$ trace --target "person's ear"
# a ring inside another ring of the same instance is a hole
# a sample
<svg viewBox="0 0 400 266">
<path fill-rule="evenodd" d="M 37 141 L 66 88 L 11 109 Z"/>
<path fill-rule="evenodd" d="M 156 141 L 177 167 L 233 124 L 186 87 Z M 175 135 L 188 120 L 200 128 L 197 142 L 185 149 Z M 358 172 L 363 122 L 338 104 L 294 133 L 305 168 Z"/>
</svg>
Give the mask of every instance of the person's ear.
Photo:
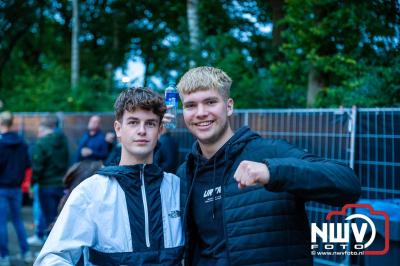
<svg viewBox="0 0 400 266">
<path fill-rule="evenodd" d="M 234 106 L 234 102 L 232 98 L 229 98 L 227 102 L 227 116 L 229 117 L 233 114 Z"/>
<path fill-rule="evenodd" d="M 116 133 L 116 135 L 119 139 L 121 136 L 121 127 L 122 127 L 121 123 L 117 120 L 115 121 L 114 122 L 114 129 Z"/>
<path fill-rule="evenodd" d="M 161 122 L 159 127 L 158 130 L 158 140 L 163 133 L 165 128 L 164 127 L 163 123 Z"/>
</svg>

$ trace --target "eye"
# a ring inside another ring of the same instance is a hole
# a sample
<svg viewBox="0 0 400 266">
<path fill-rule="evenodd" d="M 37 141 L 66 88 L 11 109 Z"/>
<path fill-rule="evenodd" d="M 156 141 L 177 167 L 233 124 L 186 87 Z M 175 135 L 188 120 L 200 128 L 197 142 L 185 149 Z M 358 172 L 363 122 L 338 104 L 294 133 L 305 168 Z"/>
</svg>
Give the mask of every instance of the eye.
<svg viewBox="0 0 400 266">
<path fill-rule="evenodd" d="M 145 124 L 145 126 L 149 128 L 153 128 L 157 127 L 157 123 L 154 121 L 147 121 Z"/>
<path fill-rule="evenodd" d="M 208 105 L 212 105 L 216 103 L 217 103 L 217 101 L 213 99 L 211 100 L 207 100 L 206 103 Z"/>
<path fill-rule="evenodd" d="M 134 126 L 138 125 L 139 122 L 135 120 L 130 120 L 128 123 L 128 125 L 130 125 Z"/>
<path fill-rule="evenodd" d="M 184 108 L 187 109 L 193 108 L 195 105 L 192 103 L 186 103 L 188 104 L 184 104 Z"/>
</svg>

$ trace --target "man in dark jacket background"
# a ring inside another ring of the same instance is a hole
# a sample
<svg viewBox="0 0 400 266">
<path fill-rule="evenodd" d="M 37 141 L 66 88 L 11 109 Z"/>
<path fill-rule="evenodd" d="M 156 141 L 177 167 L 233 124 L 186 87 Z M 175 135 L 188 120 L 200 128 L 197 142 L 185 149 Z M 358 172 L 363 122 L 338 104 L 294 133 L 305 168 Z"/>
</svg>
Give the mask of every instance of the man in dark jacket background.
<svg viewBox="0 0 400 266">
<path fill-rule="evenodd" d="M 26 233 L 21 216 L 22 196 L 21 185 L 25 175 L 25 171 L 29 168 L 31 164 L 28 153 L 28 148 L 26 144 L 23 140 L 16 132 L 12 132 L 11 129 L 13 122 L 13 115 L 9 112 L 2 112 L 0 115 L 0 209 L 1 213 L 0 218 L 0 265 L 10 265 L 9 251 L 8 246 L 8 234 L 7 229 L 8 213 L 10 213 L 12 222 L 16 230 L 21 251 L 21 255 L 24 260 L 29 260 L 31 256 L 26 238 Z"/>
<path fill-rule="evenodd" d="M 38 132 L 38 136 L 39 138 L 34 147 L 33 154 L 33 183 L 39 183 L 39 199 L 45 223 L 45 228 L 48 228 L 55 220 L 58 213 L 57 208 L 61 199 L 64 195 L 63 190 L 63 177 L 68 168 L 69 162 L 69 155 L 67 137 L 57 128 L 58 124 L 58 117 L 52 114 L 45 117 L 41 120 Z"/>
<path fill-rule="evenodd" d="M 247 127 L 240 128 L 237 132 L 233 132 L 228 120 L 233 113 L 233 100 L 229 95 L 232 81 L 226 73 L 219 69 L 208 67 L 199 67 L 190 70 L 183 76 L 177 86 L 183 105 L 183 113 L 185 124 L 197 140 L 183 165 L 179 169 L 177 174 L 188 184 L 182 188 L 187 190 L 188 199 L 184 209 L 188 242 L 185 262 L 190 265 L 312 265 L 312 258 L 310 254 L 310 233 L 304 203 L 311 200 L 336 206 L 357 201 L 360 194 L 360 182 L 351 169 L 343 164 L 314 156 L 284 141 L 268 139 L 264 139 Z"/>
<path fill-rule="evenodd" d="M 84 159 L 95 160 L 106 160 L 108 153 L 108 143 L 106 142 L 104 133 L 100 130 L 101 124 L 101 118 L 96 115 L 90 117 L 88 124 L 88 131 L 84 133 L 79 143 L 77 151 L 77 161 L 86 160 Z"/>
<path fill-rule="evenodd" d="M 159 145 L 158 149 L 156 149 L 154 157 L 155 164 L 162 168 L 164 172 L 172 173 L 176 173 L 176 171 L 179 165 L 179 148 L 178 144 L 174 139 L 169 131 L 164 127 L 162 133 L 159 138 Z"/>
</svg>

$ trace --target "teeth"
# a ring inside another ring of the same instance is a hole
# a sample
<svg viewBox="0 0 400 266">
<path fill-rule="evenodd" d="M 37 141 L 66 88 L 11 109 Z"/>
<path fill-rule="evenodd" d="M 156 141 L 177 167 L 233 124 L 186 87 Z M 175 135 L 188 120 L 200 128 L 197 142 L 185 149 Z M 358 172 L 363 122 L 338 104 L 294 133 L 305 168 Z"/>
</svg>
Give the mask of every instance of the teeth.
<svg viewBox="0 0 400 266">
<path fill-rule="evenodd" d="M 211 122 L 213 121 L 207 121 L 199 123 L 195 124 L 198 126 L 207 126 L 213 123 Z"/>
</svg>

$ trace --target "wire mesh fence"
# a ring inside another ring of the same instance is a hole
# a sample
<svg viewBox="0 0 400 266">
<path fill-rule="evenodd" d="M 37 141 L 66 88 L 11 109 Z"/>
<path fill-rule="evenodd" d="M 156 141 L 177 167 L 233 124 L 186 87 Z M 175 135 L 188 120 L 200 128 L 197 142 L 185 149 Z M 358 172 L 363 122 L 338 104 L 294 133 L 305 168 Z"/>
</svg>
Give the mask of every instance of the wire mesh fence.
<svg viewBox="0 0 400 266">
<path fill-rule="evenodd" d="M 361 180 L 362 188 L 362 198 L 371 199 L 387 199 L 400 198 L 400 108 L 364 109 L 356 109 L 343 108 L 339 109 L 300 109 L 238 110 L 230 120 L 232 126 L 235 130 L 244 125 L 249 126 L 263 137 L 284 139 L 312 153 L 325 158 L 333 159 L 346 164 L 353 168 Z M 72 160 L 79 140 L 86 128 L 91 113 L 59 113 L 62 129 L 69 139 Z M 37 113 L 19 113 L 17 117 L 15 126 L 31 145 L 35 143 L 40 117 L 45 114 Z M 179 157 L 182 162 L 186 155 L 190 151 L 195 140 L 185 126 L 181 112 L 177 120 L 177 128 L 173 130 L 172 134 L 179 144 Z M 336 208 L 310 201 L 306 206 L 309 221 L 319 224 L 325 221 L 326 214 Z M 315 256 L 315 262 L 324 265 L 342 265 L 359 264 L 357 260 L 350 261 L 349 256 L 331 255 L 329 256 Z M 103 131 L 113 131 L 113 115 L 109 113 L 98 114 L 103 118 Z M 341 222 L 343 218 L 335 216 L 336 222 Z"/>
</svg>

